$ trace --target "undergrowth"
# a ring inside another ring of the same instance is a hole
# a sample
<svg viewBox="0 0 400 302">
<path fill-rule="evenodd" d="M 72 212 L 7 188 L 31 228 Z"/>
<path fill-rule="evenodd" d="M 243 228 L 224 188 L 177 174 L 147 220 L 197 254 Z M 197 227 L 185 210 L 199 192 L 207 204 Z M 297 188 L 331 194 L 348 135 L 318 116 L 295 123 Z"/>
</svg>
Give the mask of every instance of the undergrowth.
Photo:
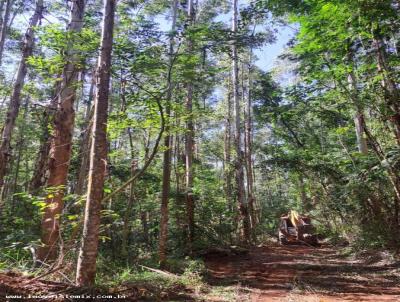
<svg viewBox="0 0 400 302">
<path fill-rule="evenodd" d="M 168 271 L 160 271 L 155 257 L 149 257 L 142 259 L 136 259 L 134 264 L 129 264 L 112 261 L 107 257 L 100 254 L 98 258 L 97 265 L 96 288 L 100 291 L 110 291 L 122 288 L 137 288 L 141 297 L 158 299 L 164 296 L 184 294 L 189 294 L 194 297 L 200 297 L 201 293 L 207 291 L 208 287 L 204 281 L 206 274 L 206 268 L 204 263 L 201 259 L 179 258 L 170 258 L 167 263 Z M 50 268 L 47 266 L 36 267 L 30 251 L 22 246 L 14 245 L 0 248 L 0 272 L 13 271 L 28 276 L 39 276 L 46 273 Z M 74 268 L 76 264 L 76 257 L 69 256 L 64 258 L 63 267 L 55 273 L 47 275 L 43 278 L 53 281 L 57 281 L 73 283 L 74 279 Z"/>
</svg>

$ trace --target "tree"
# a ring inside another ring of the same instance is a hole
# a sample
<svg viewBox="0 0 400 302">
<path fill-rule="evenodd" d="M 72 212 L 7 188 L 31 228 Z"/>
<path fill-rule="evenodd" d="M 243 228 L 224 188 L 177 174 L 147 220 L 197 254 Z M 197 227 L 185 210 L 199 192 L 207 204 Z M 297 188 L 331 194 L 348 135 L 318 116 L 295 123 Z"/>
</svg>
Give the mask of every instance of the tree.
<svg viewBox="0 0 400 302">
<path fill-rule="evenodd" d="M 243 161 L 242 138 L 241 111 L 239 89 L 239 78 L 238 55 L 236 41 L 234 41 L 232 45 L 232 87 L 233 91 L 232 93 L 233 97 L 235 125 L 235 166 L 236 192 L 239 212 L 240 212 L 241 223 L 242 239 L 245 243 L 250 241 L 250 230 L 248 206 L 245 196 L 244 180 Z M 238 1 L 234 0 L 233 4 L 232 31 L 235 36 L 238 31 Z"/>
<path fill-rule="evenodd" d="M 174 44 L 174 36 L 176 28 L 177 12 L 178 1 L 174 0 L 172 4 L 172 10 L 171 35 L 169 41 L 168 55 L 169 61 L 169 67 L 167 89 L 166 117 L 167 121 L 165 130 L 166 134 L 164 140 L 163 164 L 162 175 L 161 209 L 159 244 L 158 252 L 160 267 L 165 267 L 166 263 L 166 252 L 168 236 L 168 223 L 169 217 L 168 208 L 168 204 L 170 196 L 170 190 L 172 146 L 171 123 L 171 110 L 172 104 L 171 104 L 173 88 L 173 84 L 171 76 L 173 60 Z"/>
<path fill-rule="evenodd" d="M 104 6 L 103 25 L 102 30 L 101 47 L 96 74 L 96 95 L 94 101 L 94 117 L 92 135 L 92 142 L 90 154 L 90 162 L 88 186 L 82 241 L 78 260 L 76 282 L 78 286 L 89 286 L 94 284 L 96 272 L 96 261 L 98 250 L 98 242 L 100 223 L 101 202 L 103 197 L 103 191 L 107 162 L 107 122 L 109 91 L 111 70 L 111 57 L 113 41 L 114 18 L 116 7 L 116 0 L 104 0 Z"/>
<path fill-rule="evenodd" d="M 5 14 L 1 16 L 0 39 L 0 66 L 2 61 L 4 50 L 4 46 L 7 34 L 7 32 L 9 29 L 9 20 L 13 3 L 13 1 L 11 0 L 6 0 L 6 7 L 4 13 Z M 1 2 L 2 9 L 4 5 L 4 1 Z M 0 13 L 3 13 L 1 9 Z"/>
<path fill-rule="evenodd" d="M 251 96 L 252 72 L 252 49 L 249 52 L 249 59 L 247 65 L 248 72 L 247 73 L 247 84 L 243 83 L 243 87 L 242 91 L 244 100 L 244 120 L 245 124 L 244 143 L 245 148 L 244 149 L 246 173 L 247 195 L 248 207 L 252 240 L 254 243 L 257 240 L 255 231 L 257 222 L 257 216 L 255 207 L 256 203 L 254 188 L 254 184 L 253 153 L 253 123 L 252 119 L 253 113 L 253 108 Z M 242 77 L 244 73 L 244 69 L 242 75 Z"/>
<path fill-rule="evenodd" d="M 354 103 L 355 109 L 354 119 L 355 129 L 357 139 L 357 143 L 358 149 L 361 154 L 368 155 L 368 148 L 366 139 L 364 134 L 365 130 L 365 116 L 363 111 L 362 104 L 359 99 L 357 89 L 357 83 L 354 71 L 350 70 L 348 77 L 348 89 L 350 97 L 350 101 Z M 348 65 L 349 63 L 350 69 L 354 63 L 353 62 L 352 52 L 350 48 L 348 55 L 349 61 Z"/>
<path fill-rule="evenodd" d="M 75 193 L 79 195 L 83 195 L 86 188 L 87 182 L 87 178 L 89 167 L 90 160 L 89 155 L 90 155 L 91 137 L 91 132 L 93 121 L 93 109 L 92 102 L 94 97 L 95 75 L 94 77 L 95 70 L 94 70 L 90 86 L 88 98 L 85 111 L 84 122 L 81 129 L 82 132 L 79 153 L 79 157 L 81 165 L 79 169 L 78 169 L 76 185 L 75 186 Z"/>
<path fill-rule="evenodd" d="M 194 138 L 193 97 L 193 88 L 192 79 L 189 78 L 187 85 L 187 91 L 185 107 L 186 107 L 186 122 L 185 145 L 185 193 L 187 214 L 188 236 L 188 247 L 190 252 L 191 252 L 194 239 L 194 209 L 193 186 L 193 160 Z M 189 0 L 187 4 L 187 16 L 189 28 L 194 25 L 195 13 L 193 0 Z M 192 55 L 193 49 L 193 42 L 190 35 L 187 42 L 188 56 Z"/>
<path fill-rule="evenodd" d="M 53 134 L 51 142 L 49 165 L 49 176 L 47 184 L 48 189 L 48 193 L 42 221 L 42 232 L 41 241 L 43 246 L 39 249 L 38 258 L 42 260 L 54 260 L 57 255 L 57 242 L 59 237 L 60 217 L 63 207 L 63 197 L 67 182 L 67 177 L 71 154 L 71 146 L 75 115 L 74 112 L 74 105 L 76 94 L 79 65 L 79 55 L 74 49 L 74 42 L 69 40 L 68 49 L 66 49 L 65 64 L 62 74 L 62 80 L 59 86 L 57 93 L 58 102 L 53 124 Z M 81 30 L 83 26 L 83 20 L 85 9 L 85 0 L 78 0 L 71 3 L 70 14 L 70 21 L 67 30 L 72 37 L 77 35 Z"/>
<path fill-rule="evenodd" d="M 0 148 L 0 189 L 4 184 L 4 178 L 6 174 L 6 170 L 11 156 L 11 140 L 21 103 L 21 93 L 25 83 L 25 79 L 28 72 L 27 59 L 33 54 L 34 40 L 34 29 L 38 24 L 42 17 L 43 7 L 43 0 L 37 0 L 34 13 L 31 17 L 27 31 L 25 33 L 24 40 L 22 46 L 22 53 L 15 80 L 13 87 L 11 96 L 2 132 Z M 6 26 L 8 20 L 4 20 L 3 26 Z M 0 50 L 1 48 L 1 38 L 0 40 Z M 8 0 L 7 7 L 10 5 Z M 0 56 L 1 58 L 1 51 Z"/>
<path fill-rule="evenodd" d="M 289 13 L 291 21 L 298 22 L 299 30 L 286 57 L 287 62 L 296 62 L 297 66 L 293 71 L 301 82 L 285 90 L 280 96 L 281 100 L 266 101 L 273 104 L 273 121 L 282 123 L 275 132 L 280 138 L 285 137 L 288 143 L 280 152 L 275 161 L 283 165 L 286 172 L 305 176 L 300 188 L 307 188 L 307 181 L 313 188 L 302 196 L 313 194 L 311 200 L 319 200 L 313 204 L 313 208 L 347 223 L 356 211 L 361 219 L 353 223 L 362 229 L 361 234 L 381 239 L 380 245 L 398 245 L 394 239 L 399 220 L 399 176 L 397 170 L 398 160 L 396 155 L 398 147 L 398 92 L 396 88 L 398 78 L 393 70 L 398 66 L 397 55 L 398 29 L 398 5 L 392 1 L 380 1 L 376 3 L 346 1 L 342 2 L 332 1 L 289 1 L 283 4 L 273 0 L 267 0 L 260 7 L 269 8 L 277 16 Z M 328 226 L 341 232 L 340 226 Z M 303 151 L 292 150 L 295 146 Z M 351 134 L 349 127 L 356 130 Z M 304 171 L 297 171 L 301 165 Z M 379 185 L 386 188 L 378 190 Z M 306 104 L 309 111 L 304 111 Z M 389 221 L 382 226 L 382 221 Z M 335 210 L 329 211 L 330 206 Z"/>
</svg>

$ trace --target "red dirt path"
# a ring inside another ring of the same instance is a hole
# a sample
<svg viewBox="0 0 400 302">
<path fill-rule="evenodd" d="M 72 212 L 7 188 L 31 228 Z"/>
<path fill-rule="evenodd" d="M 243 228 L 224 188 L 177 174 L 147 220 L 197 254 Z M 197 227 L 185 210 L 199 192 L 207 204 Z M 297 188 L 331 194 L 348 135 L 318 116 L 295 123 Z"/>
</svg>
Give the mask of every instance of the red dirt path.
<svg viewBox="0 0 400 302">
<path fill-rule="evenodd" d="M 222 257 L 218 256 L 209 257 L 206 262 L 211 275 L 210 283 L 214 285 L 231 285 L 240 284 L 242 291 L 246 293 L 240 301 L 263 302 L 270 301 L 307 302 L 356 301 L 400 301 L 400 263 L 382 264 L 366 264 L 359 261 L 352 261 L 339 256 L 334 248 L 325 246 L 320 248 L 316 248 L 301 246 L 271 246 L 254 248 L 248 255 Z"/>
</svg>

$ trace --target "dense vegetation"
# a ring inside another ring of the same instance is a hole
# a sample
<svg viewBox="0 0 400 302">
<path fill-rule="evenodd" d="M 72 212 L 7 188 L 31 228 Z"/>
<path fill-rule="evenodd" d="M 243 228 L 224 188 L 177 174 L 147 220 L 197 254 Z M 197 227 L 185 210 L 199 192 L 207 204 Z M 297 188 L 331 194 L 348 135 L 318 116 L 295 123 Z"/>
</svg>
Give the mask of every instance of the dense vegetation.
<svg viewBox="0 0 400 302">
<path fill-rule="evenodd" d="M 79 285 L 90 285 L 103 277 L 115 281 L 109 272 L 122 277 L 128 268 L 135 272 L 139 264 L 173 270 L 203 270 L 202 263 L 191 260 L 211 247 L 258 244 L 276 236 L 278 218 L 292 208 L 314 217 L 320 234 L 333 242 L 346 241 L 355 247 L 400 249 L 400 88 L 399 83 L 400 3 L 393 0 L 264 0 L 242 3 L 219 0 L 156 1 L 105 0 L 102 14 L 102 0 L 57 1 L 1 0 L 0 5 L 0 116 L 2 131 L 0 151 L 0 270 L 12 266 L 33 267 L 32 256 L 37 263 L 63 267 L 64 276 L 74 277 Z M 272 70 L 268 72 L 258 66 L 255 52 L 276 41 L 276 29 L 288 26 L 295 33 Z"/>
</svg>

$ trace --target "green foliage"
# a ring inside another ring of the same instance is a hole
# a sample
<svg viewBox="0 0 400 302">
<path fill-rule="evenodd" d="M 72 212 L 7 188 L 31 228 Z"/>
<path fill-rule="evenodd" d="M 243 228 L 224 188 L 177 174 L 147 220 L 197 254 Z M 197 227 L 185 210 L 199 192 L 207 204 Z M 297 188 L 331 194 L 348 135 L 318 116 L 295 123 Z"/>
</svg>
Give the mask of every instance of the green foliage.
<svg viewBox="0 0 400 302">
<path fill-rule="evenodd" d="M 44 79 L 46 83 L 51 83 L 54 81 L 62 81 L 61 74 L 63 68 L 66 63 L 66 56 L 68 52 L 66 49 L 74 49 L 75 65 L 76 63 L 78 68 L 82 68 L 85 64 L 85 61 L 96 53 L 99 46 L 99 38 L 98 33 L 88 28 L 84 28 L 78 33 L 67 31 L 59 24 L 50 24 L 52 25 L 43 26 L 36 29 L 36 33 L 39 39 L 39 46 L 45 48 L 47 53 L 42 55 L 31 56 L 28 60 L 29 65 L 37 71 Z"/>
<path fill-rule="evenodd" d="M 235 34 L 225 19 L 232 3 L 218 0 L 199 1 L 195 21 L 189 24 L 185 4 L 179 2 L 175 29 L 170 29 L 172 1 L 129 1 L 118 2 L 118 16 L 114 36 L 107 132 L 108 150 L 104 196 L 112 193 L 139 171 L 144 172 L 136 181 L 102 204 L 97 283 L 112 286 L 126 282 L 144 284 L 153 300 L 159 299 L 163 291 L 179 286 L 202 289 L 206 274 L 204 262 L 188 256 L 215 246 L 228 246 L 238 243 L 238 217 L 235 175 L 234 109 L 227 101 L 232 99 L 232 44 L 238 46 L 241 113 L 248 96 L 253 104 L 252 122 L 254 175 L 257 222 L 255 233 L 259 241 L 276 236 L 280 216 L 293 209 L 312 217 L 318 233 L 334 244 L 348 241 L 356 248 L 398 247 L 398 201 L 394 190 L 400 179 L 400 149 L 394 133 L 398 96 L 387 88 L 390 79 L 397 89 L 400 78 L 398 7 L 392 1 L 308 0 L 259 0 L 241 5 L 239 29 Z M 50 199 L 63 193 L 64 207 L 60 216 L 62 241 L 66 248 L 66 262 L 74 263 L 81 238 L 85 194 L 76 190 L 82 173 L 89 169 L 85 165 L 88 141 L 84 139 L 90 128 L 95 89 L 95 71 L 99 45 L 100 2 L 89 1 L 83 30 L 78 33 L 63 29 L 67 6 L 61 1 L 48 1 L 47 6 L 56 22 L 45 22 L 34 31 L 37 37 L 33 56 L 28 59 L 29 74 L 23 90 L 24 114 L 18 117 L 12 143 L 11 160 L 1 198 L 0 269 L 16 266 L 25 271 L 34 270 L 29 248 L 38 245 L 42 215 Z M 80 81 L 71 84 L 76 90 L 74 107 L 75 117 L 71 160 L 65 163 L 70 165 L 67 185 L 31 191 L 30 182 L 37 163 L 37 153 L 55 133 L 53 125 L 54 100 L 58 100 L 58 83 L 64 79 L 62 71 L 70 55 L 80 72 Z M 171 136 L 172 159 L 169 202 L 168 247 L 167 268 L 180 277 L 168 277 L 156 272 L 149 272 L 141 266 L 159 267 L 157 251 L 159 242 L 163 169 L 163 154 L 167 149 L 163 144 L 167 134 Z M 276 40 L 274 26 L 286 23 L 295 28 L 296 34 L 280 59 L 289 72 L 281 75 L 277 69 L 267 73 L 256 68 L 254 50 Z M 0 78 L 0 118 L 6 120 L 13 73 L 9 65 L 17 66 L 17 48 L 12 41 L 22 39 L 21 28 L 12 26 Z M 194 120 L 194 140 L 193 188 L 185 187 L 185 162 L 187 122 Z M 195 205 L 195 241 L 188 245 L 187 192 L 193 193 Z M 359 152 L 354 121 L 360 114 L 364 119 L 368 153 Z M 378 39 L 383 42 L 384 63 L 379 61 L 375 44 Z M 193 111 L 187 109 L 188 87 L 192 87 Z M 154 149 L 163 126 L 164 130 L 158 149 Z M 140 170 L 152 159 L 146 171 Z M 228 188 L 228 175 L 232 184 Z"/>
<path fill-rule="evenodd" d="M 182 276 L 182 280 L 183 284 L 192 287 L 201 287 L 203 282 L 203 277 L 206 273 L 206 268 L 204 263 L 200 260 L 190 260 Z"/>
<path fill-rule="evenodd" d="M 390 156 L 392 150 L 399 150 L 387 125 L 388 102 L 382 96 L 382 88 L 383 74 L 378 70 L 376 52 L 371 41 L 384 32 L 388 35 L 395 35 L 393 29 L 386 26 L 387 22 L 399 23 L 393 13 L 394 8 L 387 6 L 389 1 L 374 3 L 347 1 L 289 1 L 285 4 L 272 0 L 256 2 L 255 10 L 269 9 L 278 16 L 288 14 L 288 20 L 298 26 L 298 32 L 284 60 L 294 66 L 293 73 L 299 78 L 295 85 L 278 88 L 269 74 L 258 74 L 256 88 L 253 93 L 259 125 L 270 124 L 269 137 L 266 145 L 259 146 L 260 155 L 264 164 L 265 181 L 276 189 L 269 189 L 268 198 L 273 200 L 286 199 L 280 202 L 282 212 L 293 207 L 306 212 L 313 208 L 311 214 L 321 220 L 319 226 L 320 232 L 332 237 L 344 236 L 353 243 L 374 246 L 395 246 L 393 223 L 383 224 L 378 222 L 396 220 L 394 208 L 397 202 L 390 182 L 399 176 L 389 171 L 398 165 L 397 156 Z M 362 114 L 369 134 L 361 133 L 367 140 L 369 150 L 368 154 L 361 154 L 358 149 L 354 123 L 356 114 Z M 387 70 L 399 65 L 392 49 L 386 49 Z M 389 162 L 376 152 L 379 145 L 386 158 L 393 159 Z M 355 82 L 354 87 L 349 85 L 350 75 Z M 272 212 L 280 207 L 272 207 L 266 211 Z M 380 17 L 371 16 L 379 11 Z"/>
</svg>

